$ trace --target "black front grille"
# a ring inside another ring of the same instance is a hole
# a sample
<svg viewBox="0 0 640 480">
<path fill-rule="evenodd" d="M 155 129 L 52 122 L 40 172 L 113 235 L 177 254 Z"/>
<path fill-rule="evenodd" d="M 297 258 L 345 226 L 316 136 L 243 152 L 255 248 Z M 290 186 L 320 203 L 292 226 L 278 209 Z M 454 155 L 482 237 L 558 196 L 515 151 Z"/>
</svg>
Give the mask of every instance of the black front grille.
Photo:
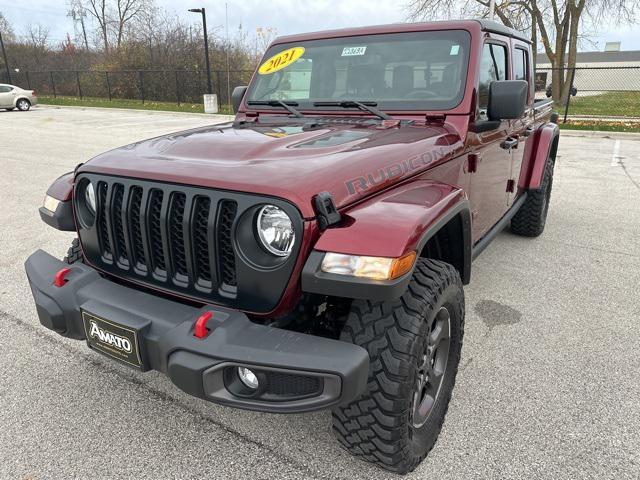
<svg viewBox="0 0 640 480">
<path fill-rule="evenodd" d="M 232 240 L 231 231 L 233 220 L 236 216 L 237 206 L 235 202 L 223 201 L 218 224 L 218 237 L 220 249 L 221 265 L 221 273 L 223 282 L 232 286 L 236 285 L 236 278 L 235 269 L 232 267 L 234 256 L 232 245 Z"/>
<path fill-rule="evenodd" d="M 262 195 L 155 181 L 81 172 L 76 179 L 76 185 L 90 180 L 96 189 L 96 218 L 94 222 L 78 222 L 78 234 L 88 263 L 111 276 L 201 303 L 214 304 L 260 313 L 270 312 L 277 306 L 293 274 L 303 236 L 303 218 L 295 207 L 284 200 Z M 273 204 L 286 211 L 293 221 L 297 241 L 289 258 L 276 257 L 260 246 L 255 229 L 257 214 L 265 204 Z M 84 202 L 84 195 L 74 195 L 74 202 Z"/>
<path fill-rule="evenodd" d="M 232 227 L 237 211 L 237 203 L 229 199 L 218 199 L 215 204 L 209 196 L 173 189 L 159 188 L 151 186 L 114 182 L 98 181 L 98 207 L 99 217 L 96 223 L 102 263 L 115 265 L 123 272 L 129 272 L 134 277 L 144 278 L 150 275 L 157 282 L 186 287 L 193 287 L 204 293 L 219 288 L 225 288 L 232 296 L 236 281 L 236 258 L 232 243 Z"/>
</svg>

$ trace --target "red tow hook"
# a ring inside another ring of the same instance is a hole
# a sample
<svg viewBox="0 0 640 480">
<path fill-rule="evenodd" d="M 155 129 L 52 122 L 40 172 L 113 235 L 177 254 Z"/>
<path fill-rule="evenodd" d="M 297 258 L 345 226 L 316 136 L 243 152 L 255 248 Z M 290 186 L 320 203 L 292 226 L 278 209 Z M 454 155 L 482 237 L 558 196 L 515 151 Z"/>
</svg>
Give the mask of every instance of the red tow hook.
<svg viewBox="0 0 640 480">
<path fill-rule="evenodd" d="M 56 273 L 54 279 L 54 286 L 59 287 L 57 288 L 64 286 L 66 282 L 66 277 L 71 270 L 70 268 L 63 268 Z"/>
<path fill-rule="evenodd" d="M 194 336 L 199 339 L 203 339 L 208 335 L 208 331 L 206 327 L 209 320 L 213 317 L 213 312 L 207 311 L 200 316 L 196 321 L 194 329 Z"/>
</svg>

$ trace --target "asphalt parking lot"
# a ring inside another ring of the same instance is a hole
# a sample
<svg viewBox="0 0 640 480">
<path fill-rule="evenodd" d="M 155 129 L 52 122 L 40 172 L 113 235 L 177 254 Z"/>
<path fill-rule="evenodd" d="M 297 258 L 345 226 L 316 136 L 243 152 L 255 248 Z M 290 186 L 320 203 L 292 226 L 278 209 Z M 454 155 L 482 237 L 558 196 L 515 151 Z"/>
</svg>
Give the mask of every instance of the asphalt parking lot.
<svg viewBox="0 0 640 480">
<path fill-rule="evenodd" d="M 453 399 L 440 439 L 426 461 L 406 479 L 502 478 L 640 478 L 640 160 L 640 136 L 596 137 L 574 134 L 561 138 L 547 229 L 539 239 L 525 239 L 503 232 L 474 263 L 471 285 L 466 288 L 467 315 L 462 362 Z M 0 366 L 0 478 L 202 478 L 381 479 L 395 476 L 350 457 L 331 437 L 329 412 L 286 416 L 232 410 L 186 396 L 158 373 L 139 373 L 88 350 L 83 342 L 67 340 L 39 326 L 23 267 L 26 257 L 39 247 L 62 258 L 74 235 L 53 230 L 40 221 L 37 210 L 51 181 L 97 153 L 135 140 L 223 120 L 200 115 L 92 109 L 39 107 L 26 113 L 0 112 Z"/>
</svg>

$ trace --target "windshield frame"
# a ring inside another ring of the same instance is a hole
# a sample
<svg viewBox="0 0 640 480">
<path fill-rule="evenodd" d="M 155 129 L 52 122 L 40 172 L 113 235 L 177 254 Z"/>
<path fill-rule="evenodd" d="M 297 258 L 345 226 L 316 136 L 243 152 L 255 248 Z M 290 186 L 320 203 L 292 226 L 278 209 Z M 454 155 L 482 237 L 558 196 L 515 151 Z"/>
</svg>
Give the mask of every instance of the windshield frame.
<svg viewBox="0 0 640 480">
<path fill-rule="evenodd" d="M 364 102 L 377 103 L 376 109 L 387 112 L 446 112 L 454 110 L 461 106 L 467 95 L 468 84 L 474 43 L 472 33 L 465 28 L 458 27 L 446 29 L 432 29 L 358 34 L 354 35 L 296 40 L 288 40 L 270 45 L 260 62 L 259 66 L 275 55 L 298 46 L 303 46 L 307 48 L 315 44 L 344 46 L 348 43 L 359 44 L 366 43 L 368 39 L 375 38 L 376 42 L 385 42 L 379 37 L 384 37 L 390 42 L 409 37 L 413 40 L 422 40 L 426 42 L 432 39 L 438 39 L 448 35 L 452 37 L 457 36 L 454 40 L 459 42 L 462 50 L 460 62 L 460 86 L 456 96 L 452 99 L 440 99 L 436 100 L 414 99 L 401 100 L 397 99 L 353 98 L 346 99 Z M 298 110 L 306 112 L 339 112 L 349 115 L 360 115 L 368 113 L 351 109 L 346 109 L 338 106 L 334 107 L 324 106 L 319 107 L 313 106 L 314 102 L 340 102 L 344 98 L 325 97 L 304 99 L 294 98 L 288 99 L 299 104 Z M 264 105 L 257 108 L 247 104 L 260 99 L 253 98 L 260 76 L 257 68 L 243 100 L 244 111 L 278 111 L 282 108 Z"/>
</svg>

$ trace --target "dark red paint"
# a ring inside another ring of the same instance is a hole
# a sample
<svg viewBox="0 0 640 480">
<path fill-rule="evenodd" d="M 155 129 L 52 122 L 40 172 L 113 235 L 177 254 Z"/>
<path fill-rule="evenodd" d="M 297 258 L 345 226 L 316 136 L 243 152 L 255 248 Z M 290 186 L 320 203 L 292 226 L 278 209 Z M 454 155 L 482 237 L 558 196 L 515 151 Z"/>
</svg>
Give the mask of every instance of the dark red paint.
<svg viewBox="0 0 640 480">
<path fill-rule="evenodd" d="M 411 31 L 465 29 L 472 35 L 471 52 L 464 96 L 460 104 L 449 111 L 387 111 L 397 120 L 414 120 L 412 124 L 403 127 L 396 121 L 386 121 L 374 126 L 352 122 L 330 122 L 339 117 L 371 118 L 367 112 L 344 111 L 306 112 L 316 117 L 320 115 L 327 121 L 313 127 L 303 119 L 293 119 L 283 112 L 241 105 L 235 122 L 194 129 L 143 141 L 104 153 L 79 168 L 79 172 L 92 172 L 260 194 L 284 198 L 297 206 L 305 219 L 301 251 L 291 280 L 277 308 L 266 316 L 277 316 L 291 308 L 298 301 L 300 272 L 311 249 L 352 254 L 398 257 L 416 248 L 422 234 L 462 198 L 468 200 L 471 208 L 473 242 L 478 241 L 503 215 L 524 190 L 538 186 L 558 126 L 549 123 L 550 108 L 534 115 L 534 89 L 530 87 L 528 111 L 522 119 L 501 122 L 499 129 L 479 134 L 472 131 L 477 113 L 476 102 L 481 53 L 485 39 L 499 40 L 512 48 L 518 45 L 530 51 L 528 43 L 501 35 L 482 31 L 477 21 L 419 23 L 401 24 L 306 34 L 280 38 L 276 43 L 345 36 Z M 348 221 L 344 227 L 320 232 L 314 219 L 313 197 L 321 191 L 330 192 L 338 208 Z M 71 193 L 70 177 L 63 177 L 51 187 L 49 194 L 64 201 Z M 348 139 L 339 145 L 315 147 L 316 140 L 339 134 Z M 509 136 L 518 139 L 519 145 L 510 154 L 499 146 Z M 264 116 L 282 117 L 282 123 L 260 122 Z M 527 136 L 527 128 L 534 128 L 534 133 Z M 508 184 L 519 186 L 508 191 Z"/>
</svg>

